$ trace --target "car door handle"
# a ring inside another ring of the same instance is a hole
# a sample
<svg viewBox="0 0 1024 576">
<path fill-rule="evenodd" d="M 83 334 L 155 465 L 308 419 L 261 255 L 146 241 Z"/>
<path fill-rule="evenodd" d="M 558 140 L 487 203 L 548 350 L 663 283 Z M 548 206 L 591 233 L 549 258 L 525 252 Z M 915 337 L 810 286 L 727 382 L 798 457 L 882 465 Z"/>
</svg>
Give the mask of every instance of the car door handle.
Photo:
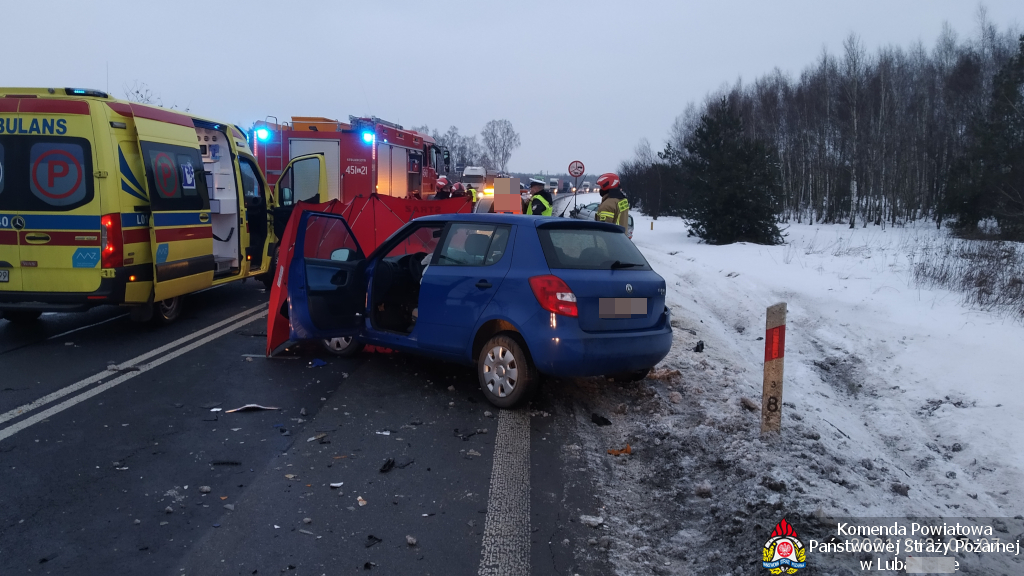
<svg viewBox="0 0 1024 576">
<path fill-rule="evenodd" d="M 484 289 L 491 288 L 493 284 L 489 283 L 486 279 L 482 279 L 476 283 L 475 286 L 479 288 Z"/>
<path fill-rule="evenodd" d="M 25 235 L 25 239 L 28 243 L 33 244 L 44 244 L 49 242 L 51 238 L 48 234 L 42 233 L 30 233 Z"/>
</svg>

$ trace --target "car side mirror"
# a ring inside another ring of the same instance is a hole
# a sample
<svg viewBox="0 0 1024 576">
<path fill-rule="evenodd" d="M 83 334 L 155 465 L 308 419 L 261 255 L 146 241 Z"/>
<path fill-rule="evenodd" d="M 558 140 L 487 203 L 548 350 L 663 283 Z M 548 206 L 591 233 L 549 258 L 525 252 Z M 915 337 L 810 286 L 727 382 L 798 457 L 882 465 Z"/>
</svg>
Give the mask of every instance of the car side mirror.
<svg viewBox="0 0 1024 576">
<path fill-rule="evenodd" d="M 351 254 L 351 250 L 347 248 L 342 248 L 334 250 L 331 254 L 330 260 L 335 261 L 348 261 Z"/>
</svg>

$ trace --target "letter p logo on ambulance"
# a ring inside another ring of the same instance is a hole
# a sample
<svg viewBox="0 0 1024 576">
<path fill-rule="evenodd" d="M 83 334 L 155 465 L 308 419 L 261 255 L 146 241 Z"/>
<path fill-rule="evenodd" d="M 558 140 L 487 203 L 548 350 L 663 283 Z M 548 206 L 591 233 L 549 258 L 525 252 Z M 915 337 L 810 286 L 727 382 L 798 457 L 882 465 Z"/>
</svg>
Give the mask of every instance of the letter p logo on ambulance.
<svg viewBox="0 0 1024 576">
<path fill-rule="evenodd" d="M 763 560 L 762 564 L 772 575 L 789 574 L 794 574 L 806 566 L 806 552 L 794 529 L 786 520 L 782 519 L 773 531 L 770 538 L 763 547 Z"/>
<path fill-rule="evenodd" d="M 82 147 L 76 144 L 39 143 L 32 146 L 30 152 L 30 162 L 31 168 L 30 189 L 36 197 L 52 206 L 65 206 L 81 201 L 86 195 L 87 186 L 84 174 L 84 160 Z"/>
</svg>

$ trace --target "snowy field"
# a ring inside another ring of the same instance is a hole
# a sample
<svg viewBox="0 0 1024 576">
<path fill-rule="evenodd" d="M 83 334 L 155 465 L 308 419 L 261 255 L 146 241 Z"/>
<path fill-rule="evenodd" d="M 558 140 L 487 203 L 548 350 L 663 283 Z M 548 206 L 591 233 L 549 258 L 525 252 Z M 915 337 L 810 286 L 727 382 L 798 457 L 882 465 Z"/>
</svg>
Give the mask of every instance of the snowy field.
<svg viewBox="0 0 1024 576">
<path fill-rule="evenodd" d="M 786 517 L 796 528 L 833 517 L 1014 517 L 1024 512 L 1024 396 L 1020 392 L 1024 363 L 1024 326 L 1008 317 L 965 309 L 959 294 L 916 286 L 911 271 L 923 248 L 940 242 L 942 233 L 927 225 L 905 229 L 789 224 L 786 245 L 771 247 L 748 244 L 711 246 L 699 243 L 678 218 L 651 219 L 635 212 L 634 242 L 667 282 L 676 344 L 655 375 L 636 387 L 625 386 L 594 400 L 583 382 L 579 394 L 598 412 L 611 418 L 613 426 L 595 427 L 585 413 L 577 421 L 587 445 L 566 447 L 566 458 L 584 460 L 598 476 L 606 532 L 614 540 L 611 556 L 621 574 L 761 574 L 759 550 L 777 521 Z M 742 397 L 761 403 L 765 308 L 777 302 L 788 302 L 782 437 L 770 443 L 759 438 L 759 412 L 743 408 Z M 854 564 L 810 556 L 818 574 L 853 574 Z M 1023 564 L 1002 557 L 994 567 L 1008 574 L 1024 573 Z M 609 456 L 606 449 L 630 443 L 632 456 Z M 1013 540 L 1022 529 L 1018 519 L 1003 538 Z M 699 339 L 706 344 L 703 353 L 693 351 Z"/>
</svg>

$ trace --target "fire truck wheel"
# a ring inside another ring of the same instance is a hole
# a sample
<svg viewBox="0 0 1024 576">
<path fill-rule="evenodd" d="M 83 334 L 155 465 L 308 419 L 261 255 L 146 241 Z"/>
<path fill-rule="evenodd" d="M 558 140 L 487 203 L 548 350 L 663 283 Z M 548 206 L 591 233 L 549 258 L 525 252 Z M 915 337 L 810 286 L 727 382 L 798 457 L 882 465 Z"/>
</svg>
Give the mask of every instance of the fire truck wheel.
<svg viewBox="0 0 1024 576">
<path fill-rule="evenodd" d="M 343 337 L 341 338 L 323 339 L 322 344 L 324 349 L 331 354 L 340 357 L 347 357 L 352 356 L 363 350 L 365 346 L 363 343 L 357 341 L 350 337 Z"/>
</svg>

